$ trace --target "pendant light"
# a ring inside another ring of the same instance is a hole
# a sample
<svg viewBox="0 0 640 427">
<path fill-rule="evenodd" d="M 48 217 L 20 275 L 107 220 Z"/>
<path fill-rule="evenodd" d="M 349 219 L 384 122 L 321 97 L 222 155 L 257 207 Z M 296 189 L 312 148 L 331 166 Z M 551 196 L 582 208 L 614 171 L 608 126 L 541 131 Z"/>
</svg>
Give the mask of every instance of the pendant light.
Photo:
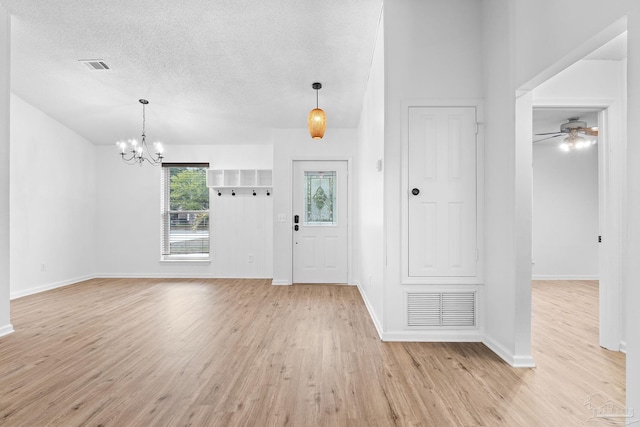
<svg viewBox="0 0 640 427">
<path fill-rule="evenodd" d="M 120 154 L 123 161 L 128 164 L 136 164 L 141 165 L 146 161 L 152 165 L 158 166 L 162 163 L 163 157 L 163 148 L 160 142 L 152 143 L 155 150 L 155 156 L 151 153 L 146 141 L 145 124 L 146 119 L 145 106 L 150 102 L 145 99 L 139 99 L 139 103 L 142 104 L 142 132 L 140 144 L 136 139 L 131 139 L 127 141 L 119 141 L 115 144 L 120 148 Z"/>
<path fill-rule="evenodd" d="M 316 91 L 316 108 L 311 110 L 308 116 L 308 126 L 310 134 L 313 139 L 322 139 L 326 128 L 326 117 L 325 113 L 322 109 L 318 108 L 318 90 L 322 88 L 322 84 L 318 82 L 312 84 L 312 88 Z"/>
</svg>

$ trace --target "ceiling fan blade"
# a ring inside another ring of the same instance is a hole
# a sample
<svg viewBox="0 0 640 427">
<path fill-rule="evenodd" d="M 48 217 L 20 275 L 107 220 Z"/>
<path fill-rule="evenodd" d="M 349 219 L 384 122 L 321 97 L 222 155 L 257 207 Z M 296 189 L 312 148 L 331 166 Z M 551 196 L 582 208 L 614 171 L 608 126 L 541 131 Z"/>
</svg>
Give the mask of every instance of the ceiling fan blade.
<svg viewBox="0 0 640 427">
<path fill-rule="evenodd" d="M 597 130 L 587 128 L 583 130 L 583 133 L 587 135 L 594 136 L 598 136 L 598 130 L 596 129 Z"/>
<path fill-rule="evenodd" d="M 556 135 L 544 138 L 537 140 L 531 141 L 534 143 L 535 143 L 551 139 L 561 136 L 564 136 L 564 134 L 556 134 Z M 536 134 L 539 135 L 541 134 Z"/>
<path fill-rule="evenodd" d="M 540 133 L 534 134 L 539 136 L 546 135 L 554 135 L 559 136 L 565 134 L 561 132 L 550 132 L 548 133 Z"/>
</svg>

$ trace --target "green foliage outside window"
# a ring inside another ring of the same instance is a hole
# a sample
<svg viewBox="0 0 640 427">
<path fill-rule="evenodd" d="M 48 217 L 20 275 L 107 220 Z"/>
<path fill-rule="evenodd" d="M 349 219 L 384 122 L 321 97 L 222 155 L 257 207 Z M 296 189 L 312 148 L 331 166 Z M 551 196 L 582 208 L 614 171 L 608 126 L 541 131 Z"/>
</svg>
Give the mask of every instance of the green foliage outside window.
<svg viewBox="0 0 640 427">
<path fill-rule="evenodd" d="M 170 174 L 170 194 L 171 210 L 209 210 L 209 198 L 208 189 L 206 186 L 206 170 L 203 168 L 171 168 Z"/>
</svg>

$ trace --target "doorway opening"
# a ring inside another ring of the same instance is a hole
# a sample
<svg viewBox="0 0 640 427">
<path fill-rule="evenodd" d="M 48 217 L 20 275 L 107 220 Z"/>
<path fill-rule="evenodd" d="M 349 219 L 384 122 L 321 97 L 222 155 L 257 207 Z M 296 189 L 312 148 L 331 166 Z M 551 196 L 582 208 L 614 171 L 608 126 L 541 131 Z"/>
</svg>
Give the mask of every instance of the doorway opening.
<svg viewBox="0 0 640 427">
<path fill-rule="evenodd" d="M 624 218 L 623 212 L 626 177 L 625 157 L 626 149 L 626 42 L 621 50 L 621 40 L 626 40 L 626 33 L 622 33 L 613 40 L 540 84 L 519 98 L 517 111 L 523 115 L 529 110 L 532 137 L 525 138 L 523 129 L 518 130 L 518 142 L 525 152 L 525 143 L 533 148 L 519 160 L 524 168 L 524 160 L 532 161 L 532 207 L 531 242 L 533 287 L 532 292 L 532 315 L 536 313 L 535 304 L 543 304 L 537 296 L 544 287 L 555 292 L 563 289 L 567 292 L 552 296 L 559 333 L 570 330 L 574 323 L 579 328 L 591 328 L 599 333 L 590 335 L 589 341 L 581 340 L 577 329 L 567 334 L 565 345 L 574 357 L 581 352 L 624 351 L 625 324 L 624 291 L 622 287 L 621 266 Z M 584 128 L 597 128 L 597 139 L 579 147 L 561 147 L 570 134 L 544 141 L 544 135 L 535 134 L 560 132 L 562 124 L 573 121 L 585 122 Z M 536 323 L 544 319 L 532 318 L 532 355 L 542 355 L 536 347 Z M 576 311 L 571 321 L 564 318 L 579 304 L 587 311 Z M 534 282 L 542 278 L 547 282 Z"/>
</svg>

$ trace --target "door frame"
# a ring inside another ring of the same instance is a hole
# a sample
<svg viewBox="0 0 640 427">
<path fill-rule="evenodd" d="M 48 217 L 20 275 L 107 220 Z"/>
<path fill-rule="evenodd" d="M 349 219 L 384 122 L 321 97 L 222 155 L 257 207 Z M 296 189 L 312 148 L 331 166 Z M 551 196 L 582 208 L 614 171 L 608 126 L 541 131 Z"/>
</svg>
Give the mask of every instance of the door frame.
<svg viewBox="0 0 640 427">
<path fill-rule="evenodd" d="M 623 233 L 624 229 L 623 206 L 626 189 L 626 177 L 624 163 L 626 148 L 624 131 L 621 121 L 623 112 L 619 102 L 613 99 L 586 99 L 538 99 L 532 103 L 532 108 L 585 108 L 602 109 L 598 113 L 598 124 L 600 132 L 598 143 L 598 187 L 599 234 L 604 237 L 599 247 L 599 343 L 601 347 L 614 351 L 625 351 L 626 343 L 622 341 L 622 330 L 623 320 L 620 314 L 625 312 L 622 306 L 622 273 Z"/>
<path fill-rule="evenodd" d="M 477 98 L 467 99 L 420 99 L 404 101 L 402 105 L 402 126 L 401 151 L 402 171 L 400 192 L 401 198 L 401 285 L 448 284 L 482 285 L 484 281 L 484 131 L 483 127 L 484 121 L 484 100 Z M 477 176 L 476 199 L 476 229 L 477 233 L 476 240 L 478 254 L 477 259 L 477 274 L 473 277 L 454 278 L 440 277 L 413 277 L 408 275 L 409 259 L 408 235 L 409 199 L 409 159 L 408 155 L 409 145 L 409 109 L 413 107 L 442 108 L 452 107 L 469 108 L 475 108 L 478 127 L 476 137 L 476 172 Z"/>
<path fill-rule="evenodd" d="M 289 170 L 290 178 L 290 189 L 289 187 L 290 197 L 289 213 L 290 223 L 290 236 L 289 241 L 291 251 L 290 270 L 291 283 L 294 283 L 294 265 L 293 234 L 294 196 L 293 192 L 294 188 L 293 182 L 294 178 L 294 168 L 295 162 L 312 161 L 342 161 L 346 162 L 347 168 L 347 246 L 347 285 L 354 285 L 353 278 L 353 266 L 352 264 L 353 256 L 353 181 L 352 158 L 343 156 L 324 156 L 320 157 L 314 156 L 296 156 L 291 158 Z"/>
</svg>

